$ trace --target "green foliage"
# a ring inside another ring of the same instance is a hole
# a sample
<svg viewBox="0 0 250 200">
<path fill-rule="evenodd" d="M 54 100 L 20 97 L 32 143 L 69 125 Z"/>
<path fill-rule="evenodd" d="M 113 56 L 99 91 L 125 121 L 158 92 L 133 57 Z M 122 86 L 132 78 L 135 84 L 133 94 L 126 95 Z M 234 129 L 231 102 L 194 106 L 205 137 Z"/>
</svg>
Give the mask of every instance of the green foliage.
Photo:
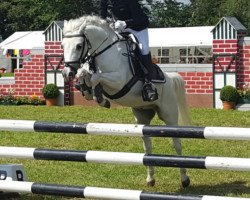
<svg viewBox="0 0 250 200">
<path fill-rule="evenodd" d="M 209 26 L 214 25 L 219 21 L 221 17 L 225 16 L 225 13 L 222 14 L 220 11 L 220 6 L 226 1 L 224 0 L 190 0 L 191 3 L 189 8 L 191 13 L 189 26 Z"/>
<path fill-rule="evenodd" d="M 42 90 L 42 95 L 43 93 L 44 98 L 57 98 L 59 95 L 60 94 L 59 89 L 57 86 L 58 85 L 52 84 L 48 84 L 44 86 Z"/>
<path fill-rule="evenodd" d="M 16 105 L 16 102 L 14 96 L 13 97 L 14 90 L 11 89 L 11 91 L 10 89 L 6 95 L 2 94 L 1 93 L 0 100 L 0 105 Z"/>
<path fill-rule="evenodd" d="M 3 77 L 14 77 L 14 73 L 4 73 L 0 75 Z"/>
<path fill-rule="evenodd" d="M 45 101 L 41 99 L 38 96 L 34 95 L 30 96 L 32 97 L 23 96 L 25 97 L 17 97 L 15 100 L 16 103 L 14 104 L 19 105 L 45 105 Z"/>
<path fill-rule="evenodd" d="M 150 15 L 151 17 L 151 27 L 179 27 L 186 26 L 189 22 L 190 15 L 189 14 L 188 6 L 175 0 L 165 0 L 162 2 L 157 1 L 156 3 L 152 3 L 152 10 Z"/>
<path fill-rule="evenodd" d="M 7 94 L 1 94 L 0 97 L 0 105 L 44 105 L 45 103 L 45 101 L 41 99 L 36 95 L 33 95 L 30 97 L 25 96 L 21 97 L 14 97 L 14 90 L 9 90 Z"/>
<path fill-rule="evenodd" d="M 226 3 L 223 3 L 220 8 L 220 9 L 224 16 L 233 16 L 237 18 L 248 30 L 248 34 L 250 34 L 250 1 L 248 0 L 227 0 Z"/>
<path fill-rule="evenodd" d="M 244 85 L 241 90 L 240 88 L 238 91 L 240 99 L 244 99 L 250 101 L 250 86 L 248 85 Z"/>
<path fill-rule="evenodd" d="M 228 85 L 227 85 L 223 87 L 220 92 L 220 98 L 222 101 L 233 102 L 237 102 L 237 101 L 239 97 L 239 95 L 237 89 L 235 87 Z"/>
</svg>

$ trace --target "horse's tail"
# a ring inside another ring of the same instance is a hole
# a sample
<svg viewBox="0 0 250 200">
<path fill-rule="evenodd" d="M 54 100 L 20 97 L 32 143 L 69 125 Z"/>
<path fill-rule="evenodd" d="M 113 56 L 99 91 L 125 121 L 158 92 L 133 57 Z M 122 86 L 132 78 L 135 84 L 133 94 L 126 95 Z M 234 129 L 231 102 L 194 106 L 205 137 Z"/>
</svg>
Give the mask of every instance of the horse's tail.
<svg viewBox="0 0 250 200">
<path fill-rule="evenodd" d="M 182 77 L 178 74 L 172 77 L 173 79 L 176 96 L 177 100 L 179 116 L 178 119 L 178 124 L 182 126 L 185 126 L 190 125 L 190 121 L 189 110 L 187 104 L 186 96 L 185 83 Z"/>
</svg>

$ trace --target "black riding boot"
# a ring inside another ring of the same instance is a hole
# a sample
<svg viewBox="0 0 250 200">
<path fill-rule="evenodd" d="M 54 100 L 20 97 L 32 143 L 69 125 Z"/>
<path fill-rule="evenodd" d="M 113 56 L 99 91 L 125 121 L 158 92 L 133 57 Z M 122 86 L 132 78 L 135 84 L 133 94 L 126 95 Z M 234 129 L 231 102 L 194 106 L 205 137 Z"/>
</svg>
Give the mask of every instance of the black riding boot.
<svg viewBox="0 0 250 200">
<path fill-rule="evenodd" d="M 150 53 L 146 55 L 142 55 L 142 61 L 144 66 L 145 66 L 147 73 L 145 73 L 145 82 L 143 86 L 142 95 L 144 101 L 148 101 L 150 102 L 154 101 L 158 99 L 158 95 L 157 90 L 153 85 L 151 82 L 152 79 L 153 69 L 151 57 L 151 55 Z"/>
</svg>

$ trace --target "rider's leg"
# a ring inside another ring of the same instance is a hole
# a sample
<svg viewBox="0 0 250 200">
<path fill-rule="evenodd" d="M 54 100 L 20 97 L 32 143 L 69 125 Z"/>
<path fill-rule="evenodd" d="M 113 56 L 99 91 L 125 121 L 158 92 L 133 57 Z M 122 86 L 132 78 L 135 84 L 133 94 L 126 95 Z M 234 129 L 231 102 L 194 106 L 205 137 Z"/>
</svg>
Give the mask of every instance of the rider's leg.
<svg viewBox="0 0 250 200">
<path fill-rule="evenodd" d="M 152 83 L 151 80 L 152 80 L 153 68 L 152 60 L 149 48 L 148 29 L 143 29 L 145 30 L 140 31 L 135 34 L 138 39 L 140 44 L 141 44 L 141 48 L 142 60 L 143 64 L 146 69 L 145 77 L 145 83 L 143 87 L 143 96 L 144 100 L 149 101 L 154 101 L 158 99 L 158 94 L 156 89 Z"/>
<path fill-rule="evenodd" d="M 143 87 L 143 92 L 145 99 L 145 100 L 150 101 L 154 101 L 158 99 L 158 94 L 156 89 L 151 82 L 152 78 L 153 70 L 153 66 L 150 52 L 149 54 L 145 55 L 142 55 L 142 60 L 143 64 L 147 70 L 147 73 L 145 75 L 145 83 Z"/>
<path fill-rule="evenodd" d="M 128 28 L 128 29 L 124 30 L 130 32 L 135 35 L 138 40 L 139 44 L 140 44 L 140 48 L 142 56 L 142 60 L 143 64 L 146 69 L 147 70 L 143 69 L 145 76 L 145 84 L 144 84 L 142 93 L 143 95 L 143 100 L 148 101 L 154 101 L 158 99 L 158 94 L 156 89 L 151 82 L 152 78 L 151 76 L 153 71 L 153 66 L 149 49 L 149 45 L 148 30 L 147 28 L 140 31 L 136 31 Z"/>
</svg>

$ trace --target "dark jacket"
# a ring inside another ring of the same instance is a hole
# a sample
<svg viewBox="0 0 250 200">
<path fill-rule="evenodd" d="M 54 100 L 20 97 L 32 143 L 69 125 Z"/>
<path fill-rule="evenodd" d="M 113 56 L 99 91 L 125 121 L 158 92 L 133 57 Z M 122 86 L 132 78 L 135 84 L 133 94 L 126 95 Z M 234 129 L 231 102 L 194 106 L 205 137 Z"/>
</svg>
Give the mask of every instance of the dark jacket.
<svg viewBox="0 0 250 200">
<path fill-rule="evenodd" d="M 127 26 L 126 28 L 130 28 L 137 31 L 140 31 L 148 27 L 149 23 L 149 21 L 148 17 L 143 11 L 143 10 L 138 2 L 138 0 L 101 0 L 101 17 L 105 19 L 108 15 L 108 9 L 110 6 L 111 10 L 111 11 L 114 16 L 116 20 L 121 20 L 126 22 Z"/>
</svg>

